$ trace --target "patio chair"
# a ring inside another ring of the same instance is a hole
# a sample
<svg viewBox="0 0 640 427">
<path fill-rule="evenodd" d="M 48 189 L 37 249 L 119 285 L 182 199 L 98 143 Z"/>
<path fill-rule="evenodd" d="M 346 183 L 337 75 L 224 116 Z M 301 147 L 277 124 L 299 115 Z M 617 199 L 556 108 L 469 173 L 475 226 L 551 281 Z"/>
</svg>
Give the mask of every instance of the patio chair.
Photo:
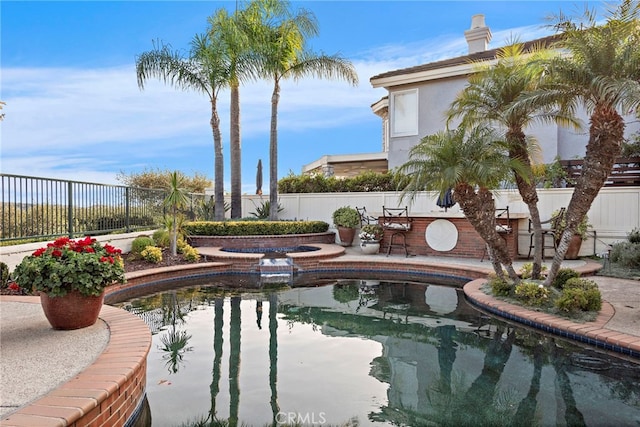
<svg viewBox="0 0 640 427">
<path fill-rule="evenodd" d="M 541 221 L 541 225 L 543 226 L 542 233 L 543 251 L 543 260 L 545 257 L 545 250 L 550 249 L 557 250 L 558 231 L 560 223 L 564 215 L 566 208 L 562 207 L 556 214 L 546 221 Z M 530 244 L 527 258 L 531 258 L 531 250 L 535 247 L 534 240 L 534 234 L 531 220 L 529 220 L 528 230 L 530 234 Z M 547 237 L 551 237 L 552 243 L 547 242 Z M 550 227 L 543 227 L 548 223 Z"/>
<path fill-rule="evenodd" d="M 360 223 L 361 227 L 368 224 L 378 224 L 378 218 L 375 217 L 368 214 L 365 207 L 364 206 L 360 208 L 356 206 L 356 209 L 360 217 Z"/>
<path fill-rule="evenodd" d="M 390 253 L 393 247 L 399 247 L 405 250 L 405 256 L 409 256 L 406 242 L 406 235 L 411 229 L 411 218 L 408 217 L 408 207 L 400 208 L 388 208 L 383 205 L 383 229 L 391 231 L 391 234 L 387 244 L 387 257 Z M 401 242 L 396 243 L 397 238 L 399 238 Z"/>
</svg>

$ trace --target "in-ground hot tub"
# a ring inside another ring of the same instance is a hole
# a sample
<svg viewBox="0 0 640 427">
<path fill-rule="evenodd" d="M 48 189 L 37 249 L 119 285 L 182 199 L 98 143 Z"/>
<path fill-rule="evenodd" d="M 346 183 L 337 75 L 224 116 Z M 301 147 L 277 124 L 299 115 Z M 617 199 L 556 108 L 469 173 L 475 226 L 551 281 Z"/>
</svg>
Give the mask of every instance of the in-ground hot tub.
<svg viewBox="0 0 640 427">
<path fill-rule="evenodd" d="M 250 248 L 230 248 L 224 247 L 220 249 L 223 252 L 254 254 L 282 253 L 284 254 L 306 252 L 311 252 L 320 250 L 320 248 L 315 246 L 310 246 L 302 245 L 300 246 L 284 247 L 262 248 L 258 248 L 254 247 Z"/>
</svg>

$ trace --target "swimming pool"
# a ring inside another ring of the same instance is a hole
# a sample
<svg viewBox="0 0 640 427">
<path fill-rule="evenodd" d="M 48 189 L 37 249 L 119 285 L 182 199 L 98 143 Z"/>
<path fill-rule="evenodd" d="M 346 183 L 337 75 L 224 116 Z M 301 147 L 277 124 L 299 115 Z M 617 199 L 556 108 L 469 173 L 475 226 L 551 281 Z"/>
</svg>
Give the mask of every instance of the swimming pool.
<svg viewBox="0 0 640 427">
<path fill-rule="evenodd" d="M 236 285 L 230 277 L 228 289 L 208 286 L 206 282 L 176 282 L 174 290 L 130 300 L 120 305 L 144 318 L 154 334 L 148 361 L 147 393 L 154 426 L 187 425 L 201 419 L 224 419 L 231 425 L 266 425 L 276 422 L 297 422 L 302 425 L 342 425 L 356 418 L 360 425 L 512 425 L 636 425 L 640 420 L 640 372 L 636 363 L 489 317 L 467 304 L 461 290 L 445 285 L 366 278 L 309 282 L 312 286 L 268 292 L 233 289 Z"/>
</svg>

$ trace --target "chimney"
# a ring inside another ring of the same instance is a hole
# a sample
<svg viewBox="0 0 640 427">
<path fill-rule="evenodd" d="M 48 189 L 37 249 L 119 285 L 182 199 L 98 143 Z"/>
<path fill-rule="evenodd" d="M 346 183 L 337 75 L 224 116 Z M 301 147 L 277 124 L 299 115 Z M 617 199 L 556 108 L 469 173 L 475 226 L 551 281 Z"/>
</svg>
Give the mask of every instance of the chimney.
<svg viewBox="0 0 640 427">
<path fill-rule="evenodd" d="M 477 14 L 472 17 L 471 29 L 465 31 L 464 34 L 468 44 L 469 54 L 485 51 L 487 50 L 489 41 L 491 40 L 491 31 L 485 24 L 485 18 L 483 14 Z"/>
</svg>

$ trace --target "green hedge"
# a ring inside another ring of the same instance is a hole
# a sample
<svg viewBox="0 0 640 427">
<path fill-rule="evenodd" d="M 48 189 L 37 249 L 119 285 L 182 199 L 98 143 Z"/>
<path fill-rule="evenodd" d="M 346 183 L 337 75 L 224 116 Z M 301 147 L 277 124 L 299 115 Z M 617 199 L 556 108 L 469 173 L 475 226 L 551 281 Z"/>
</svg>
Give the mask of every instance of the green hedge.
<svg viewBox="0 0 640 427">
<path fill-rule="evenodd" d="M 194 236 L 236 236 L 259 235 L 281 235 L 296 234 L 319 233 L 327 232 L 329 227 L 328 223 L 321 221 L 199 221 L 186 223 L 183 227 L 187 235 Z"/>
<path fill-rule="evenodd" d="M 293 175 L 283 178 L 278 181 L 278 190 L 280 194 L 293 193 L 316 193 L 339 192 L 361 192 L 394 191 L 402 189 L 407 185 L 408 179 L 405 175 L 394 172 L 378 173 L 367 171 L 353 177 L 341 178 L 331 177 L 327 177 L 320 175 L 303 175 L 297 176 Z"/>
</svg>

